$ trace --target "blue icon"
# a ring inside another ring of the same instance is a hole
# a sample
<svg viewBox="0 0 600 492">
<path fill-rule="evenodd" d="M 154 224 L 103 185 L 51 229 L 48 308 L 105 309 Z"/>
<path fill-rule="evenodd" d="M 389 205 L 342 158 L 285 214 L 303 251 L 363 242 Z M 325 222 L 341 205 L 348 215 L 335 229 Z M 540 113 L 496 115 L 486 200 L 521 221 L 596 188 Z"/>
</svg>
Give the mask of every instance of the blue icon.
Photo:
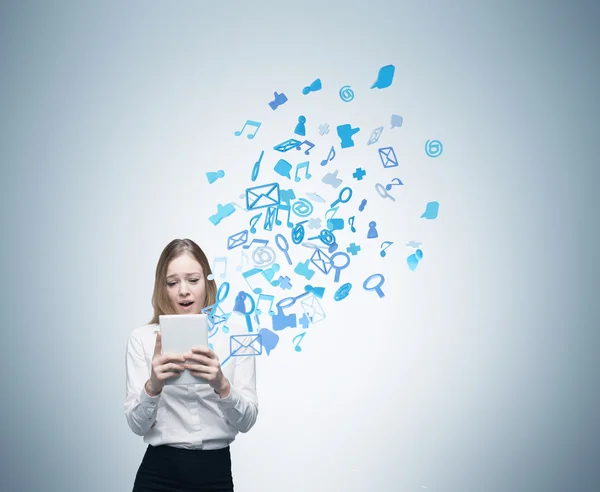
<svg viewBox="0 0 600 492">
<path fill-rule="evenodd" d="M 302 91 L 302 94 L 306 95 L 310 93 L 311 92 L 315 92 L 321 89 L 322 88 L 322 84 L 320 78 L 319 78 L 314 81 L 308 86 L 304 87 Z"/>
<path fill-rule="evenodd" d="M 220 170 L 216 172 L 206 172 L 207 180 L 208 178 L 209 184 L 213 184 L 216 180 L 225 176 L 225 172 L 222 170 Z"/>
<path fill-rule="evenodd" d="M 252 181 L 255 182 L 258 176 L 260 168 L 260 164 L 262 160 L 264 153 L 264 149 L 260 154 L 259 158 L 253 167 L 251 178 Z"/>
<path fill-rule="evenodd" d="M 380 68 L 376 80 L 371 87 L 371 89 L 375 88 L 382 89 L 389 87 L 392 83 L 395 71 L 394 65 L 387 65 Z"/>
<path fill-rule="evenodd" d="M 246 199 L 247 209 L 250 210 L 272 206 L 278 206 L 280 202 L 279 193 L 279 183 L 271 183 L 266 185 L 262 185 L 246 189 Z"/>
<path fill-rule="evenodd" d="M 426 208 L 425 212 L 421 215 L 421 218 L 432 219 L 433 219 L 437 218 L 439 210 L 439 202 L 435 201 L 431 202 L 428 202 Z"/>
<path fill-rule="evenodd" d="M 309 284 L 305 286 L 305 292 L 310 293 L 316 296 L 317 297 L 322 299 L 325 291 L 325 287 L 315 287 Z"/>
<path fill-rule="evenodd" d="M 377 293 L 380 298 L 384 297 L 385 295 L 381 289 L 381 286 L 385 283 L 385 279 L 383 275 L 378 273 L 379 274 L 374 274 L 370 276 L 365 280 L 363 284 L 363 288 L 368 291 L 373 290 Z M 376 285 L 372 287 L 368 287 L 368 283 L 372 280 L 377 278 L 381 280 Z"/>
<path fill-rule="evenodd" d="M 375 188 L 378 194 L 383 198 L 388 198 L 395 202 L 395 198 L 390 194 L 387 192 L 385 187 L 380 183 L 376 183 Z"/>
<path fill-rule="evenodd" d="M 354 98 L 354 92 L 350 87 L 349 85 L 345 85 L 340 89 L 339 94 L 340 98 L 345 102 L 349 102 L 353 100 Z"/>
<path fill-rule="evenodd" d="M 361 212 L 365 209 L 367 202 L 367 200 L 365 199 L 363 199 L 359 207 L 359 211 Z"/>
<path fill-rule="evenodd" d="M 301 136 L 305 136 L 306 132 L 305 126 L 306 120 L 305 116 L 302 116 L 302 115 L 298 117 L 298 122 L 294 131 L 294 133 L 295 133 Z"/>
<path fill-rule="evenodd" d="M 290 172 L 293 166 L 289 163 L 283 159 L 280 159 L 276 164 L 274 167 L 275 172 L 283 177 L 288 177 L 286 178 L 291 179 Z"/>
<path fill-rule="evenodd" d="M 247 325 L 248 332 L 253 332 L 252 323 L 250 315 L 254 313 L 256 309 L 256 304 L 252 296 L 241 290 L 237 295 L 234 303 L 233 312 L 237 313 L 245 317 Z M 246 309 L 246 299 L 249 299 L 251 305 L 250 309 Z"/>
<path fill-rule="evenodd" d="M 220 204 L 217 204 L 217 213 L 209 217 L 209 221 L 215 226 L 219 224 L 224 218 L 229 216 L 235 212 L 235 209 L 232 203 L 228 203 L 224 205 Z"/>
<path fill-rule="evenodd" d="M 342 184 L 343 180 L 338 178 L 337 177 L 339 171 L 337 170 L 332 173 L 327 174 L 322 178 L 322 182 L 330 185 L 334 188 L 338 187 Z"/>
<path fill-rule="evenodd" d="M 316 296 L 310 294 L 309 296 L 301 300 L 300 302 L 302 309 L 309 319 L 312 324 L 315 324 L 325 319 L 326 318 L 325 313 Z M 296 299 L 306 296 L 304 294 L 297 297 Z"/>
<path fill-rule="evenodd" d="M 336 252 L 331 256 L 330 260 L 332 264 L 332 268 L 336 270 L 335 276 L 334 278 L 334 282 L 339 282 L 339 279 L 341 270 L 347 268 L 350 262 L 350 258 L 348 254 L 344 252 Z M 335 259 L 341 256 L 345 259 L 341 265 L 336 265 Z"/>
<path fill-rule="evenodd" d="M 366 145 L 370 145 L 376 143 L 379 139 L 381 135 L 384 128 L 385 127 L 379 127 L 375 129 L 374 129 Z"/>
<path fill-rule="evenodd" d="M 403 123 L 403 117 L 398 115 L 393 114 L 391 117 L 391 127 L 392 129 L 395 127 L 401 127 Z"/>
<path fill-rule="evenodd" d="M 352 176 L 359 181 L 363 179 L 363 178 L 366 174 L 366 171 L 365 171 L 360 167 L 356 169 Z"/>
<path fill-rule="evenodd" d="M 274 146 L 273 149 L 283 153 L 288 151 L 301 145 L 301 141 L 294 139 L 289 139 L 279 144 Z"/>
<path fill-rule="evenodd" d="M 352 189 L 349 187 L 344 187 L 340 192 L 337 199 L 332 203 L 330 207 L 333 208 L 340 203 L 346 203 L 351 199 L 352 195 Z"/>
<path fill-rule="evenodd" d="M 297 223 L 294 227 L 292 231 L 292 239 L 293 243 L 297 245 L 301 243 L 303 241 L 305 234 L 305 230 L 303 224 L 303 223 L 308 221 L 302 221 L 304 222 Z"/>
<path fill-rule="evenodd" d="M 341 286 L 337 290 L 334 295 L 334 300 L 336 301 L 340 301 L 346 298 L 350 292 L 352 285 L 351 283 L 346 283 Z"/>
<path fill-rule="evenodd" d="M 394 186 L 403 185 L 402 181 L 398 178 L 393 178 L 391 182 L 387 185 L 385 187 L 386 190 L 391 190 L 392 186 Z"/>
<path fill-rule="evenodd" d="M 333 218 L 328 220 L 327 221 L 327 229 L 331 231 L 339 230 L 343 230 L 344 228 L 344 220 L 340 218 Z"/>
<path fill-rule="evenodd" d="M 247 120 L 241 130 L 233 132 L 236 136 L 240 136 L 243 132 L 246 127 L 246 126 L 253 127 L 255 128 L 254 132 L 247 135 L 248 140 L 249 139 L 253 139 L 261 125 L 261 123 L 256 121 L 248 120 Z"/>
<path fill-rule="evenodd" d="M 309 266 L 310 260 L 305 260 L 304 262 L 298 263 L 293 272 L 304 277 L 308 280 L 311 280 L 315 273 L 315 271 L 310 269 Z"/>
<path fill-rule="evenodd" d="M 396 157 L 394 149 L 391 147 L 386 147 L 378 149 L 380 159 L 384 168 L 394 167 L 398 166 L 398 161 Z"/>
<path fill-rule="evenodd" d="M 325 274 L 328 274 L 333 266 L 332 262 L 330 257 L 325 254 L 321 249 L 315 249 L 312 256 L 311 256 L 310 260 L 313 264 L 318 269 Z"/>
<path fill-rule="evenodd" d="M 227 297 L 229 291 L 230 285 L 228 282 L 224 282 L 218 288 L 216 296 L 215 304 L 202 308 L 202 314 L 207 314 L 207 316 L 209 327 L 209 337 L 214 336 L 218 331 L 220 325 L 227 321 L 230 315 L 225 313 L 221 307 L 221 305 Z"/>
<path fill-rule="evenodd" d="M 256 356 L 261 355 L 262 351 L 261 336 L 260 334 L 252 334 L 248 335 L 230 335 L 230 356 Z"/>
<path fill-rule="evenodd" d="M 319 134 L 322 136 L 329 133 L 329 125 L 327 123 L 319 125 Z"/>
<path fill-rule="evenodd" d="M 306 217 L 312 214 L 313 210 L 313 206 L 311 202 L 303 198 L 299 198 L 292 206 L 292 212 L 300 217 Z"/>
<path fill-rule="evenodd" d="M 248 230 L 245 230 L 238 233 L 232 235 L 228 237 L 227 244 L 227 249 L 230 250 L 245 244 L 248 239 Z"/>
<path fill-rule="evenodd" d="M 279 336 L 277 334 L 266 328 L 261 328 L 259 335 L 261 339 L 261 344 L 265 349 L 268 356 L 272 350 L 275 349 L 278 344 L 279 340 Z"/>
<path fill-rule="evenodd" d="M 378 237 L 378 233 L 376 229 L 376 223 L 375 221 L 371 221 L 370 223 L 369 221 L 369 228 L 367 238 L 376 238 Z"/>
<path fill-rule="evenodd" d="M 296 298 L 292 297 L 288 297 L 281 300 L 276 304 L 277 313 L 272 316 L 272 327 L 274 331 L 280 331 L 288 327 L 293 328 L 297 326 L 296 314 L 294 313 L 287 315 L 283 312 L 284 308 L 288 308 L 295 304 Z"/>
<path fill-rule="evenodd" d="M 287 290 L 291 289 L 292 285 L 290 281 L 290 277 L 286 276 L 280 276 L 279 281 L 279 287 L 283 290 Z"/>
<path fill-rule="evenodd" d="M 425 150 L 426 154 L 430 157 L 435 158 L 441 155 L 443 151 L 443 146 L 441 141 L 437 140 L 427 140 L 425 146 Z"/>
<path fill-rule="evenodd" d="M 289 265 L 292 265 L 292 261 L 288 253 L 289 249 L 289 244 L 286 238 L 281 234 L 277 234 L 275 237 L 275 241 L 276 245 L 284 254 L 287 260 Z M 280 243 L 281 240 L 283 243 L 283 247 Z"/>
<path fill-rule="evenodd" d="M 354 142 L 351 137 L 358 132 L 361 128 L 354 128 L 349 124 L 344 124 L 337 127 L 337 131 L 338 135 L 341 140 L 341 148 L 346 148 L 354 146 Z"/>
<path fill-rule="evenodd" d="M 414 254 L 412 254 L 407 258 L 407 262 L 408 266 L 411 271 L 415 271 L 417 267 L 419 262 L 423 257 L 423 253 L 421 249 L 417 249 Z"/>
<path fill-rule="evenodd" d="M 286 95 L 282 93 L 280 94 L 275 91 L 273 94 L 274 94 L 274 100 L 268 103 L 272 110 L 276 110 L 277 108 L 278 107 L 288 101 Z"/>
<path fill-rule="evenodd" d="M 354 256 L 356 256 L 359 251 L 361 250 L 360 246 L 356 245 L 353 241 L 348 248 L 347 247 L 346 251 Z"/>
<path fill-rule="evenodd" d="M 330 230 L 324 229 L 320 231 L 319 235 L 309 238 L 307 239 L 310 240 L 318 239 L 321 240 L 326 246 L 331 246 L 336 243 L 335 242 L 335 237 Z"/>
</svg>

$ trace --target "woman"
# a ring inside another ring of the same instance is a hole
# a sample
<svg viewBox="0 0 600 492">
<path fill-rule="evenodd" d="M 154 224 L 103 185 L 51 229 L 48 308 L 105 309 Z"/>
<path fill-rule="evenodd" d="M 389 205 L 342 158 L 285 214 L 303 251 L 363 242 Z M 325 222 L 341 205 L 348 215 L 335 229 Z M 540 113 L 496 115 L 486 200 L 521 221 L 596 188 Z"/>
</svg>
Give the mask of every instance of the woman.
<svg viewBox="0 0 600 492">
<path fill-rule="evenodd" d="M 125 413 L 128 424 L 134 433 L 141 436 L 148 445 L 134 482 L 133 492 L 166 491 L 178 492 L 191 491 L 234 491 L 229 446 L 239 432 L 247 433 L 256 422 L 258 411 L 254 357 L 231 357 L 222 369 L 219 362 L 229 356 L 229 339 L 220 333 L 210 339 L 215 351 L 207 347 L 194 347 L 188 354 L 162 355 L 158 322 L 160 314 L 200 314 L 202 308 L 215 304 L 217 290 L 215 281 L 206 279 L 211 272 L 207 257 L 197 244 L 188 239 L 177 239 L 170 242 L 163 251 L 157 264 L 152 302 L 155 314 L 149 324 L 133 330 L 127 343 Z M 187 385 L 165 385 L 165 380 L 185 369 L 208 380 L 209 384 Z M 243 333 L 243 324 L 230 317 L 226 324 L 231 332 Z"/>
</svg>

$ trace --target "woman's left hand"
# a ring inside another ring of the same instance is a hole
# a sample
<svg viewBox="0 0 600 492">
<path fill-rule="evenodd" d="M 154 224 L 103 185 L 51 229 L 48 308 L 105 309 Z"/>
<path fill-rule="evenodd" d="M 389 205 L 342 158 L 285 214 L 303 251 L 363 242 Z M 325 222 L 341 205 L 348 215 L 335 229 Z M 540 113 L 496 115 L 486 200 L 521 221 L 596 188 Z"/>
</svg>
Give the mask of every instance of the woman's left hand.
<svg viewBox="0 0 600 492">
<path fill-rule="evenodd" d="M 192 375 L 201 377 L 207 380 L 210 386 L 217 392 L 224 390 L 229 382 L 221 370 L 219 359 L 215 352 L 209 348 L 204 346 L 197 346 L 192 348 L 192 352 L 184 355 L 186 362 L 182 365 L 189 370 Z"/>
</svg>

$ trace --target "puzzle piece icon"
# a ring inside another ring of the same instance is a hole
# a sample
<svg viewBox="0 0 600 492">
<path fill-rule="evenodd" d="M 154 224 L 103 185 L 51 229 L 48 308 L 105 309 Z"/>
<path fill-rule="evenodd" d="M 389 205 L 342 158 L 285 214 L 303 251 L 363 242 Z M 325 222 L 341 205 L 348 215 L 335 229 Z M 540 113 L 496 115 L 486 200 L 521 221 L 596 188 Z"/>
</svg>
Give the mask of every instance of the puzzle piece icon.
<svg viewBox="0 0 600 492">
<path fill-rule="evenodd" d="M 361 250 L 360 246 L 356 245 L 354 242 L 350 244 L 350 245 L 346 250 L 346 251 L 354 256 L 356 256 L 359 251 Z"/>
<path fill-rule="evenodd" d="M 310 269 L 309 266 L 310 260 L 306 260 L 303 262 L 298 263 L 293 272 L 304 277 L 308 280 L 310 280 L 313 276 L 315 274 L 315 270 Z"/>
<path fill-rule="evenodd" d="M 308 220 L 308 228 L 311 229 L 321 229 L 321 219 L 319 218 L 312 218 Z"/>
<path fill-rule="evenodd" d="M 356 169 L 352 176 L 359 181 L 363 179 L 363 178 L 366 174 L 366 171 L 365 171 L 360 167 Z"/>
<path fill-rule="evenodd" d="M 321 124 L 319 127 L 319 132 L 321 136 L 329 133 L 329 126 L 326 122 L 325 124 Z"/>
<path fill-rule="evenodd" d="M 272 110 L 276 110 L 277 108 L 278 107 L 288 101 L 287 97 L 282 93 L 280 94 L 275 91 L 274 94 L 274 100 L 268 103 Z"/>
<path fill-rule="evenodd" d="M 310 322 L 310 321 L 305 311 L 300 319 L 298 319 L 298 323 L 305 329 L 307 329 Z"/>
<path fill-rule="evenodd" d="M 328 184 L 335 188 L 339 187 L 342 183 L 342 179 L 337 178 L 338 173 L 339 171 L 337 170 L 332 173 L 329 173 L 325 175 L 322 179 L 322 183 Z"/>
<path fill-rule="evenodd" d="M 291 289 L 292 285 L 288 276 L 280 276 L 279 279 L 279 287 L 284 290 L 288 290 Z"/>
<path fill-rule="evenodd" d="M 235 209 L 232 203 L 228 203 L 224 205 L 221 204 L 217 204 L 217 213 L 209 217 L 210 222 L 215 226 L 219 224 L 222 219 L 229 216 L 234 213 Z"/>
</svg>

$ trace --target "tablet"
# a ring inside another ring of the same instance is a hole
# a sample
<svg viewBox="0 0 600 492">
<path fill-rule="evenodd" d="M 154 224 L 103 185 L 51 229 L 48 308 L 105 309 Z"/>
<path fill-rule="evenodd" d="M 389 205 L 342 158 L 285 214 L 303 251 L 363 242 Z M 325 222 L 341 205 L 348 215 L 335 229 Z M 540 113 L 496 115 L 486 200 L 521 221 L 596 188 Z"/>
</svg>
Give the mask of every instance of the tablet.
<svg viewBox="0 0 600 492">
<path fill-rule="evenodd" d="M 162 355 L 169 354 L 178 355 L 191 352 L 192 347 L 197 346 L 203 346 L 208 347 L 208 326 L 206 314 L 182 314 L 178 315 L 159 315 L 159 322 L 162 344 Z M 169 378 L 165 380 L 165 385 L 175 385 L 208 384 L 206 379 L 192 375 L 188 369 L 184 369 L 178 376 Z"/>
</svg>

